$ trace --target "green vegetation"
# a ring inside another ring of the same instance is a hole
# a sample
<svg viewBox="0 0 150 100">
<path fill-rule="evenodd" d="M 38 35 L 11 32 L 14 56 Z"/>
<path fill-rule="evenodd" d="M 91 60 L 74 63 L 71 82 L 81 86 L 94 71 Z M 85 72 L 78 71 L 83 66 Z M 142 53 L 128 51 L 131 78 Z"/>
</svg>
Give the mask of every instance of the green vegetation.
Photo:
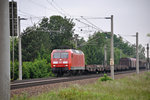
<svg viewBox="0 0 150 100">
<path fill-rule="evenodd" d="M 53 76 L 54 76 L 51 71 L 50 64 L 49 62 L 48 64 L 46 59 L 42 59 L 38 58 L 39 59 L 35 59 L 32 63 L 32 61 L 28 62 L 30 61 L 23 62 L 22 69 L 23 70 L 22 75 L 23 79 L 26 79 L 39 78 Z M 16 61 L 14 65 L 15 69 L 14 67 L 15 70 L 14 73 L 15 71 L 14 75 L 15 73 L 14 77 L 15 75 L 14 79 L 15 81 L 18 77 L 18 62 Z M 11 80 L 12 78 L 12 74 L 13 74 L 12 70 L 13 72 L 12 67 L 12 61 L 11 64 Z"/>
<path fill-rule="evenodd" d="M 97 81 L 96 83 L 83 86 L 75 85 L 72 86 L 68 88 L 63 89 L 56 91 L 52 91 L 48 93 L 42 94 L 38 96 L 34 97 L 28 97 L 27 94 L 23 96 L 19 97 L 16 96 L 10 100 L 150 100 L 150 73 L 146 72 L 146 73 L 139 75 L 134 75 L 126 77 L 125 78 L 112 81 L 104 81 L 106 82 Z"/>
<path fill-rule="evenodd" d="M 72 19 L 64 17 L 58 16 L 52 16 L 49 18 L 44 17 L 38 25 L 34 25 L 25 29 L 22 34 L 22 50 L 23 70 L 23 79 L 28 78 L 45 77 L 45 76 L 52 75 L 48 71 L 52 70 L 50 68 L 50 55 L 53 49 L 75 48 L 74 28 L 75 24 Z M 89 38 L 86 42 L 83 38 L 79 39 L 79 37 L 77 38 L 78 48 L 76 49 L 79 49 L 83 51 L 85 55 L 85 60 L 86 64 L 104 64 L 104 45 L 107 45 L 107 59 L 109 59 L 110 59 L 110 41 L 111 33 L 106 33 L 96 32 L 92 34 L 94 35 L 89 36 Z M 122 37 L 115 35 L 114 36 L 114 50 L 115 64 L 119 64 L 119 61 L 120 57 L 136 57 L 136 54 L 135 45 L 132 45 L 127 42 L 123 41 Z M 15 79 L 19 78 L 18 77 L 18 38 L 15 38 L 14 44 L 15 62 Z M 139 44 L 139 55 L 140 59 L 145 59 L 145 50 L 143 46 Z M 10 49 L 11 53 L 11 62 L 12 60 L 12 38 L 14 38 L 15 37 L 11 37 L 11 45 Z M 41 73 L 46 73 L 43 75 L 38 75 Z M 11 77 L 12 75 L 12 66 L 11 68 Z M 37 69 L 38 71 L 32 72 Z M 109 64 L 109 60 L 107 62 L 107 64 Z M 44 69 L 46 65 L 46 70 L 44 70 Z M 38 59 L 39 57 L 40 55 L 40 59 Z M 47 68 L 48 66 L 49 64 L 49 68 Z M 41 67 L 44 66 L 44 68 Z"/>
<path fill-rule="evenodd" d="M 106 75 L 108 74 L 103 74 L 105 75 L 97 80 L 100 81 L 104 81 L 113 80 L 111 78 Z"/>
<path fill-rule="evenodd" d="M 86 64 L 104 64 L 104 45 L 108 46 L 107 47 L 107 59 L 109 59 L 110 59 L 110 41 L 111 33 L 103 33 L 98 32 L 94 33 L 94 35 L 90 36 L 87 42 L 81 42 L 83 43 L 79 42 L 80 43 L 82 43 L 77 45 L 81 46 L 78 48 L 80 49 L 84 52 L 85 56 Z M 131 57 L 135 58 L 136 56 L 136 50 L 135 45 L 131 45 L 127 42 L 124 42 L 121 36 L 117 37 L 118 36 L 114 34 L 114 54 L 115 60 L 114 58 L 115 64 L 119 64 L 119 61 L 120 57 Z M 141 45 L 139 45 L 139 55 L 140 59 L 145 59 L 145 55 L 144 51 L 145 51 L 144 47 Z M 107 64 L 109 64 L 109 60 L 107 62 Z"/>
</svg>

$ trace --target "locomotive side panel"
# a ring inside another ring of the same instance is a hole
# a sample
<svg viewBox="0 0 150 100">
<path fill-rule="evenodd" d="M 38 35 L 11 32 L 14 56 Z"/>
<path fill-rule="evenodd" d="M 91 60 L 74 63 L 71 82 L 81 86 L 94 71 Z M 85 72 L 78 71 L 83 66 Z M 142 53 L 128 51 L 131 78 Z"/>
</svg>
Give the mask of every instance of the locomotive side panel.
<svg viewBox="0 0 150 100">
<path fill-rule="evenodd" d="M 84 62 L 85 58 L 84 60 L 84 54 L 80 51 L 74 50 L 71 55 L 71 70 L 85 70 L 85 60 Z"/>
</svg>

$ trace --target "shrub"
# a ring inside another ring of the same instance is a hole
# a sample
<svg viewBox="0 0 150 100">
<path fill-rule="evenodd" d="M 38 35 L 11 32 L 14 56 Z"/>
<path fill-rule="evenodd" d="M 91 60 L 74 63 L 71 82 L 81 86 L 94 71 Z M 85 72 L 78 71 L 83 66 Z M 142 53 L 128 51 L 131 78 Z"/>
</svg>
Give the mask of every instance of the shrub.
<svg viewBox="0 0 150 100">
<path fill-rule="evenodd" d="M 52 72 L 51 71 L 50 63 L 47 62 L 47 59 L 36 59 L 32 62 L 23 62 L 22 69 L 22 75 L 23 79 L 26 79 L 39 78 L 53 76 L 54 76 Z M 19 76 L 18 77 L 19 70 L 18 72 L 19 64 L 16 60 L 14 63 L 14 79 L 13 78 L 13 71 L 12 62 L 10 63 L 11 65 L 11 70 L 10 68 L 11 72 L 11 80 L 16 80 L 17 80 Z"/>
<path fill-rule="evenodd" d="M 22 73 L 23 77 L 22 75 L 23 79 L 29 79 L 30 77 L 30 73 L 31 75 L 30 70 L 31 65 L 32 67 L 32 62 L 23 62 L 22 71 Z"/>
<path fill-rule="evenodd" d="M 104 76 L 100 78 L 99 77 L 99 81 L 103 81 L 112 80 L 111 78 L 106 75 L 108 74 L 104 74 Z"/>
<path fill-rule="evenodd" d="M 45 59 L 35 59 L 34 62 L 24 62 L 23 65 L 23 79 L 34 78 L 40 78 L 45 77 L 52 76 L 52 73 L 50 69 L 50 64 L 46 62 L 48 61 Z"/>
</svg>

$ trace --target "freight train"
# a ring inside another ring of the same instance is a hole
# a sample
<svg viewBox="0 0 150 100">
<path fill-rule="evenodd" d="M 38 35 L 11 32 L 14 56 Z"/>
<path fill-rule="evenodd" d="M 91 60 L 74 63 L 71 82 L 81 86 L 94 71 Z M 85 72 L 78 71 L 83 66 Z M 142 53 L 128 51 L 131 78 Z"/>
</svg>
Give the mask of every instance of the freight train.
<svg viewBox="0 0 150 100">
<path fill-rule="evenodd" d="M 96 73 L 105 72 L 110 72 L 110 65 L 85 65 L 85 59 L 84 54 L 83 52 L 79 50 L 69 49 L 56 49 L 52 51 L 51 56 L 51 64 L 52 72 L 55 74 L 57 74 L 57 76 L 61 76 L 65 73 L 75 74 L 79 74 L 85 72 L 91 73 L 96 72 Z M 121 58 L 119 62 L 119 65 L 114 65 L 114 69 L 115 71 L 132 70 L 136 68 L 136 59 L 134 58 Z M 140 69 L 145 68 L 146 68 L 146 62 L 144 61 L 139 61 L 139 63 Z"/>
</svg>

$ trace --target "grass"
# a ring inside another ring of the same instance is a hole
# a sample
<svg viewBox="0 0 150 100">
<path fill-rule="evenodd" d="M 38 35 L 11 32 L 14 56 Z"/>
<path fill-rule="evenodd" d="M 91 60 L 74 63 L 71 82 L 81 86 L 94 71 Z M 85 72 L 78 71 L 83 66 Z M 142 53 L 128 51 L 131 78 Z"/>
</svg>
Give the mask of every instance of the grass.
<svg viewBox="0 0 150 100">
<path fill-rule="evenodd" d="M 146 73 L 138 75 L 135 74 L 131 76 L 116 80 L 112 81 L 105 81 L 103 82 L 99 80 L 96 83 L 88 85 L 82 86 L 76 85 L 70 86 L 72 87 L 62 89 L 57 91 L 52 91 L 48 93 L 42 94 L 38 96 L 28 97 L 26 93 L 24 96 L 16 96 L 10 99 L 13 100 L 150 100 L 150 73 L 146 72 Z"/>
</svg>

